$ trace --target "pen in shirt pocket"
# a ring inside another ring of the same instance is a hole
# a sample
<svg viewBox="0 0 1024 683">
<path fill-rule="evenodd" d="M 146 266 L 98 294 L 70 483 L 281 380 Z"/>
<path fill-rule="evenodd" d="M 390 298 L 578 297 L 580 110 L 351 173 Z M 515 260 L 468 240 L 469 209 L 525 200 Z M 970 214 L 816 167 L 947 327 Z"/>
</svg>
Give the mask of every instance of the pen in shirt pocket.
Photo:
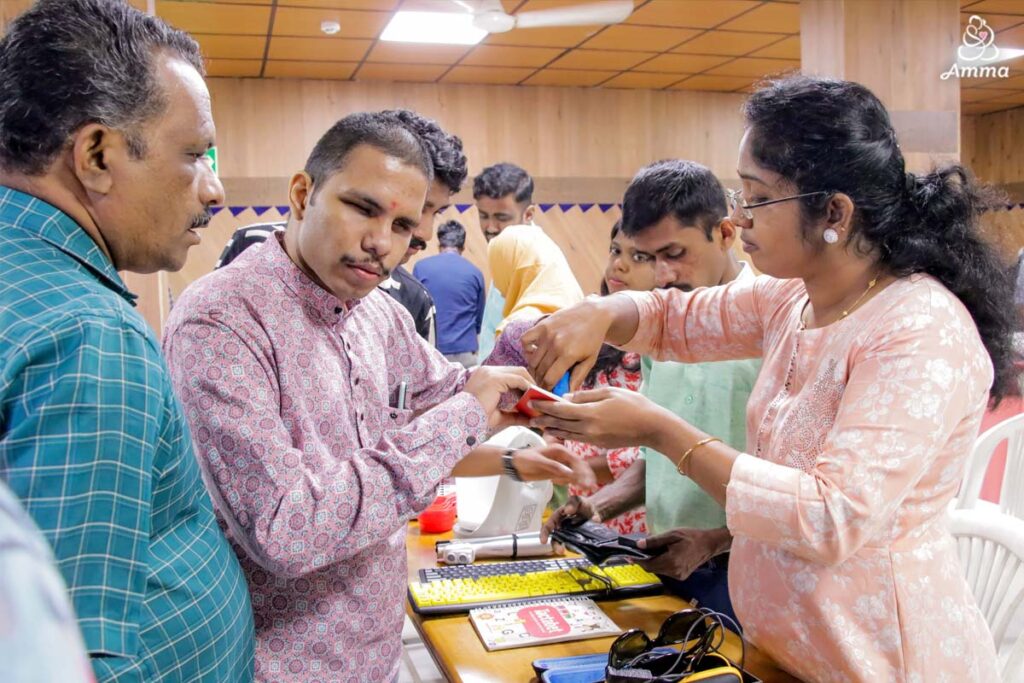
<svg viewBox="0 0 1024 683">
<path fill-rule="evenodd" d="M 396 408 L 402 410 L 406 409 L 406 404 L 407 382 L 401 381 L 399 385 L 397 400 L 396 404 Z"/>
</svg>

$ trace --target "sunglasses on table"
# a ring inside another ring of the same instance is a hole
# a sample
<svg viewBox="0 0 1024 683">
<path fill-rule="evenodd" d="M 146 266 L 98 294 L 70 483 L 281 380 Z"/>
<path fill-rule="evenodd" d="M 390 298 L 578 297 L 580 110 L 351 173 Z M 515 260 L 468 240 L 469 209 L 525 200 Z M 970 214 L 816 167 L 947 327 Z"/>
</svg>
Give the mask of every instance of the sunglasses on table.
<svg viewBox="0 0 1024 683">
<path fill-rule="evenodd" d="M 663 623 L 656 637 L 652 639 L 642 629 L 631 629 L 623 633 L 613 642 L 609 651 L 606 679 L 614 683 L 637 680 L 658 681 L 705 681 L 740 682 L 743 674 L 717 651 L 725 640 L 726 628 L 722 620 L 733 621 L 726 616 L 708 609 L 688 608 L 670 615 Z M 738 633 L 738 626 L 732 623 Z"/>
</svg>

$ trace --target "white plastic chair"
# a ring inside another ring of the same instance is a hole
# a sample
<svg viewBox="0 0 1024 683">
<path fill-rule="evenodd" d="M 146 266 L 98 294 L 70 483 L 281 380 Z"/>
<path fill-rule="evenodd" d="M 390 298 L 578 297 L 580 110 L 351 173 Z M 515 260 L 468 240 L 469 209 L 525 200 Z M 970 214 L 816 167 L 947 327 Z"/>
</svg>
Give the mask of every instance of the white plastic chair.
<svg viewBox="0 0 1024 683">
<path fill-rule="evenodd" d="M 984 478 L 993 454 L 1000 443 L 1007 441 L 1007 457 L 997 510 L 1024 520 L 1024 413 L 1008 419 L 994 426 L 977 438 L 968 461 L 967 470 L 955 503 L 956 509 L 987 508 L 991 505 L 979 499 Z"/>
<path fill-rule="evenodd" d="M 1005 659 L 1002 674 L 1005 683 L 1024 683 L 1024 634 L 1019 635 L 1015 644 L 1007 642 L 1007 631 L 1024 602 L 1024 521 L 995 511 L 980 509 L 976 510 L 955 510 L 950 512 L 950 529 L 957 542 L 958 553 L 967 582 L 992 632 L 1001 662 Z"/>
</svg>

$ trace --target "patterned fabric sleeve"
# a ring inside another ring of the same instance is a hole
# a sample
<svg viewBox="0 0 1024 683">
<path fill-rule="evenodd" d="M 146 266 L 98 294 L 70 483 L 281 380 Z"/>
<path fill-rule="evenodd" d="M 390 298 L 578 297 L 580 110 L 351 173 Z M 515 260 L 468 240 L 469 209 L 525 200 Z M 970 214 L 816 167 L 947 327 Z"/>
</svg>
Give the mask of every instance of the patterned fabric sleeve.
<svg viewBox="0 0 1024 683">
<path fill-rule="evenodd" d="M 388 364 L 388 371 L 391 405 L 396 405 L 399 383 L 405 380 L 408 384 L 407 407 L 416 412 L 421 412 L 449 399 L 464 388 L 470 372 L 459 364 L 447 360 L 434 344 L 420 336 L 413 325 L 395 325 L 390 332 L 395 337 L 392 345 L 403 350 Z M 394 307 L 395 315 L 406 315 L 405 309 L 395 303 Z"/>
<path fill-rule="evenodd" d="M 492 366 L 527 367 L 527 362 L 523 353 L 521 340 L 524 334 L 537 323 L 537 319 L 519 320 L 508 323 L 501 335 L 496 340 L 493 350 L 482 364 Z"/>
<path fill-rule="evenodd" d="M 975 333 L 953 314 L 950 302 L 938 298 L 924 309 L 913 309 L 911 301 L 898 308 L 880 328 L 888 331 L 877 336 L 854 358 L 838 413 L 809 472 L 742 454 L 735 462 L 727 492 L 727 523 L 733 534 L 775 544 L 802 558 L 829 565 L 844 562 L 895 517 L 896 510 L 928 469 L 934 467 L 934 459 L 964 417 L 980 410 L 993 374 L 987 356 L 970 357 L 958 352 L 958 340 Z M 944 476 L 959 478 L 963 471 L 958 467 Z M 817 427 L 808 423 L 806 430 L 812 434 Z"/>
<path fill-rule="evenodd" d="M 58 565 L 67 582 L 87 649 L 105 671 L 116 670 L 140 654 L 140 627 L 147 576 L 155 447 L 161 437 L 159 419 L 167 409 L 159 354 L 142 334 L 117 320 L 81 316 L 50 329 L 26 345 L 12 394 L 19 402 L 2 407 L 7 430 L 0 449 L 5 478 L 52 545 Z"/>
<path fill-rule="evenodd" d="M 635 462 L 640 458 L 641 449 L 638 447 L 627 447 L 609 450 L 606 455 L 611 473 L 614 479 L 618 479 Z"/>
<path fill-rule="evenodd" d="M 473 395 L 460 392 L 401 427 L 386 430 L 379 442 L 341 456 L 321 453 L 319 470 L 303 466 L 302 444 L 294 444 L 280 413 L 281 394 L 275 378 L 265 367 L 260 343 L 214 319 L 198 317 L 181 322 L 164 341 L 174 383 L 185 404 L 199 454 L 212 480 L 214 497 L 233 534 L 254 561 L 276 574 L 294 578 L 356 555 L 399 529 L 433 499 L 440 481 L 486 432 L 487 417 Z M 435 387 L 415 395 L 412 407 L 423 406 L 440 390 Z M 447 362 L 437 367 L 438 378 L 464 370 Z M 208 372 L 196 373 L 197 361 L 210 353 L 217 357 L 217 363 L 204 363 Z M 421 338 L 416 340 L 417 347 L 436 354 Z M 340 416 L 338 429 L 351 429 Z"/>
<path fill-rule="evenodd" d="M 783 308 L 782 302 L 803 292 L 801 281 L 759 277 L 734 281 L 729 284 L 686 292 L 672 288 L 643 292 L 625 292 L 617 296 L 628 296 L 636 303 L 640 319 L 636 335 L 621 348 L 650 356 L 654 359 L 690 363 L 761 358 L 764 332 L 769 326 L 770 318 Z"/>
</svg>

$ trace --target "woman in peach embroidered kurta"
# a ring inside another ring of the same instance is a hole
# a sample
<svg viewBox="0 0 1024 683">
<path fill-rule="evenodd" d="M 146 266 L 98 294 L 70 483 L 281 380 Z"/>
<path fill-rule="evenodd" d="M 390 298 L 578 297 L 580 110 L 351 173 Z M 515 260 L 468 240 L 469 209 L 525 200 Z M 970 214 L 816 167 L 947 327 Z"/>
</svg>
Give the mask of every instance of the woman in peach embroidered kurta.
<svg viewBox="0 0 1024 683">
<path fill-rule="evenodd" d="M 1010 283 L 1002 263 L 978 234 L 977 217 L 985 197 L 964 169 L 954 165 L 920 176 L 908 173 L 889 117 L 880 101 L 860 84 L 795 75 L 768 85 L 748 99 L 737 170 L 744 190 L 730 193 L 731 217 L 756 268 L 771 276 L 687 293 L 675 290 L 619 295 L 588 301 L 543 320 L 522 338 L 534 377 L 549 384 L 575 363 L 584 373 L 602 341 L 662 359 L 696 363 L 763 356 L 763 367 L 748 404 L 748 453 L 741 453 L 630 393 L 610 389 L 574 394 L 569 403 L 537 405 L 544 416 L 532 422 L 556 436 L 612 447 L 638 444 L 654 447 L 725 507 L 732 541 L 729 594 L 746 636 L 785 668 L 807 681 L 932 683 L 946 681 L 998 682 L 992 637 L 968 590 L 945 518 L 990 395 L 1001 396 L 1014 379 L 1010 342 L 1013 326 Z"/>
<path fill-rule="evenodd" d="M 636 296 L 640 330 L 626 348 L 670 361 L 703 362 L 765 355 L 762 369 L 748 404 L 748 453 L 736 458 L 726 494 L 727 525 L 734 536 L 730 566 L 730 597 L 747 637 L 787 669 L 811 681 L 863 681 L 998 681 L 991 636 L 963 578 L 954 543 L 945 526 L 945 510 L 956 491 L 988 398 L 993 369 L 968 311 L 945 287 L 927 275 L 898 280 L 843 320 L 819 329 L 801 330 L 800 314 L 808 299 L 801 281 L 766 278 L 686 294 L 673 289 Z"/>
</svg>

